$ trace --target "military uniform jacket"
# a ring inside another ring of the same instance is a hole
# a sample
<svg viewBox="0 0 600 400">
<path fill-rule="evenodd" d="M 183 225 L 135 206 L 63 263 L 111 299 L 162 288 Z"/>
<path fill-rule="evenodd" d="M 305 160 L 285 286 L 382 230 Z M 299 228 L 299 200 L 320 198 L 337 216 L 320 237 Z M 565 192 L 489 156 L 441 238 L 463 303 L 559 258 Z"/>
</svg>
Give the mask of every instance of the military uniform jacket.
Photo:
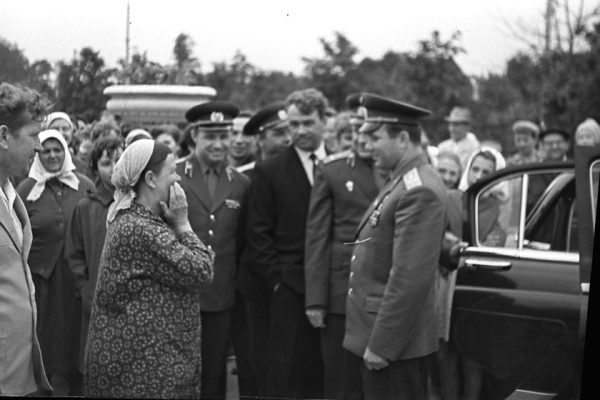
<svg viewBox="0 0 600 400">
<path fill-rule="evenodd" d="M 327 309 L 329 313 L 344 314 L 350 264 L 353 246 L 344 243 L 353 242 L 356 229 L 362 216 L 378 192 L 373 169 L 352 151 L 332 155 L 319 164 L 315 174 L 315 182 L 312 191 L 307 221 L 305 251 L 305 299 L 307 308 L 316 307 Z"/>
<path fill-rule="evenodd" d="M 446 227 L 446 191 L 440 178 L 422 154 L 400 163 L 359 224 L 351 262 L 351 270 L 346 308 L 346 331 L 343 347 L 355 354 L 362 357 L 366 348 L 391 361 L 421 357 L 436 351 L 438 346 L 438 334 L 436 312 L 436 295 L 435 282 L 442 238 Z"/>
<path fill-rule="evenodd" d="M 244 217 L 249 185 L 249 179 L 231 167 L 224 167 L 219 176 L 213 200 L 211 200 L 200 165 L 193 155 L 178 163 L 177 172 L 181 177 L 180 183 L 186 194 L 188 205 L 188 217 L 193 230 L 203 243 L 215 252 L 214 267 L 214 279 L 212 284 L 201 287 L 200 294 L 202 311 L 224 311 L 232 308 L 235 296 L 235 280 L 243 238 L 243 225 L 241 221 Z"/>
</svg>

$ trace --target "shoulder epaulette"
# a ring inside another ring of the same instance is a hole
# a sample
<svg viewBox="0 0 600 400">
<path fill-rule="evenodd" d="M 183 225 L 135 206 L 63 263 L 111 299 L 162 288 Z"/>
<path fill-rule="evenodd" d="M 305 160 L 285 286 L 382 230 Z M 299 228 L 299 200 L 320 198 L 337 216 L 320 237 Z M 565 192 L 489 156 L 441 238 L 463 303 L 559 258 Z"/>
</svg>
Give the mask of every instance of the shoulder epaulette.
<svg viewBox="0 0 600 400">
<path fill-rule="evenodd" d="M 354 156 L 354 153 L 350 150 L 346 151 L 345 151 L 332 154 L 323 159 L 322 163 L 324 164 L 328 164 L 335 161 L 345 159 L 347 159 Z"/>
<path fill-rule="evenodd" d="M 254 168 L 255 164 L 255 161 L 248 163 L 243 165 L 236 168 L 237 171 L 241 173 L 245 172 Z"/>
<path fill-rule="evenodd" d="M 411 190 L 412 189 L 423 185 L 421 178 L 417 169 L 418 168 L 413 168 L 405 174 L 404 173 L 403 180 L 407 190 Z"/>
</svg>

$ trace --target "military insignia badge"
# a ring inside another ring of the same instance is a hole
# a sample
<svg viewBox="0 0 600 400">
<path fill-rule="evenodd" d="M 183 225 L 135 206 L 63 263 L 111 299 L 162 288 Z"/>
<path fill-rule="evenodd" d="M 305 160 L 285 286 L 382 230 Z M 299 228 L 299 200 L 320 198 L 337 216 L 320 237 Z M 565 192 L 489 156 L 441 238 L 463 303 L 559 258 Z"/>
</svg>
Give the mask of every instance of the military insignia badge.
<svg viewBox="0 0 600 400">
<path fill-rule="evenodd" d="M 423 185 L 423 184 L 420 177 L 418 171 L 415 169 L 413 169 L 404 175 L 403 179 L 406 189 L 409 190 Z"/>
<path fill-rule="evenodd" d="M 352 180 L 351 182 L 350 180 L 346 182 L 345 185 L 348 192 L 352 192 L 354 188 L 354 184 Z"/>
<path fill-rule="evenodd" d="M 224 121 L 224 117 L 223 113 L 219 112 L 212 112 L 210 116 L 210 121 L 213 122 L 222 122 Z"/>
<path fill-rule="evenodd" d="M 184 174 L 190 178 L 192 178 L 192 173 L 193 167 L 190 161 L 186 159 L 184 169 Z"/>
<path fill-rule="evenodd" d="M 287 115 L 286 111 L 282 109 L 278 111 L 277 115 L 280 120 L 285 120 L 287 119 Z"/>
<path fill-rule="evenodd" d="M 380 217 L 380 211 L 375 209 L 369 218 L 369 222 L 372 228 L 374 228 L 378 225 Z"/>
<path fill-rule="evenodd" d="M 225 205 L 230 209 L 236 209 L 240 208 L 240 204 L 237 200 L 231 199 L 225 199 Z"/>
</svg>

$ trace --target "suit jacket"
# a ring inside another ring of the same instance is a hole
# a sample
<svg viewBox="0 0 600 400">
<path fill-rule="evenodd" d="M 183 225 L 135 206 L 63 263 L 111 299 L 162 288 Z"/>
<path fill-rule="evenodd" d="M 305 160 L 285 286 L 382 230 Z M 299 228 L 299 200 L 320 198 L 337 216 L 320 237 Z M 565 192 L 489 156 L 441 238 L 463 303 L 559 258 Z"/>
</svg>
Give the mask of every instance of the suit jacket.
<svg viewBox="0 0 600 400">
<path fill-rule="evenodd" d="M 346 332 L 343 346 L 358 356 L 362 356 L 366 348 L 392 361 L 425 356 L 436 351 L 438 346 L 438 331 L 436 313 L 436 279 L 441 243 L 446 225 L 446 190 L 437 173 L 422 154 L 400 162 L 389 182 L 382 190 L 367 211 L 359 225 L 351 263 L 351 271 L 346 310 Z"/>
<path fill-rule="evenodd" d="M 332 155 L 319 164 L 315 176 L 315 182 L 312 190 L 307 222 L 305 249 L 305 270 L 306 290 L 305 303 L 307 308 L 315 307 L 327 309 L 329 313 L 344 314 L 352 249 L 351 245 L 343 244 L 353 241 L 355 232 L 362 216 L 379 191 L 376 182 L 376 176 L 372 167 L 352 152 L 345 152 Z"/>
<path fill-rule="evenodd" d="M 248 231 L 247 238 L 252 256 L 252 267 L 267 283 L 271 289 L 279 283 L 285 284 L 299 294 L 304 292 L 304 244 L 306 229 L 306 220 L 310 198 L 311 186 L 294 146 L 290 147 L 278 155 L 255 166 L 248 211 Z"/>
<path fill-rule="evenodd" d="M 0 395 L 24 395 L 35 391 L 39 388 L 51 390 L 42 361 L 42 356 L 36 332 L 36 323 L 37 317 L 33 283 L 30 270 L 27 263 L 32 241 L 31 227 L 25 207 L 18 195 L 14 203 L 14 210 L 23 227 L 23 241 L 21 245 L 18 241 L 12 218 L 5 206 L 0 203 Z"/>
<path fill-rule="evenodd" d="M 177 172 L 181 177 L 180 184 L 185 191 L 188 203 L 188 212 L 189 220 L 193 230 L 204 244 L 215 252 L 214 268 L 214 279 L 212 284 L 201 288 L 200 292 L 201 302 L 202 311 L 224 311 L 233 308 L 235 293 L 235 281 L 242 244 L 241 240 L 244 216 L 249 186 L 249 179 L 231 167 L 224 167 L 219 176 L 213 200 L 211 199 L 203 175 L 200 164 L 196 157 L 192 155 L 178 164 Z"/>
</svg>

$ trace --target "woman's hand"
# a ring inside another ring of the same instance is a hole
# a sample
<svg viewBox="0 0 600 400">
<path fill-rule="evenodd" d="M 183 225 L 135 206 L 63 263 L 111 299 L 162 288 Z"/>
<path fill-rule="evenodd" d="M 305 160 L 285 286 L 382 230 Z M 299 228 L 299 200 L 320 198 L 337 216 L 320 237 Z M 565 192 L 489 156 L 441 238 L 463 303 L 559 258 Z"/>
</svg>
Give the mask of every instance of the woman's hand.
<svg viewBox="0 0 600 400">
<path fill-rule="evenodd" d="M 170 188 L 169 205 L 161 201 L 160 206 L 163 213 L 163 217 L 168 225 L 178 234 L 188 231 L 192 231 L 188 218 L 188 205 L 184 190 L 182 188 L 176 181 Z"/>
</svg>

